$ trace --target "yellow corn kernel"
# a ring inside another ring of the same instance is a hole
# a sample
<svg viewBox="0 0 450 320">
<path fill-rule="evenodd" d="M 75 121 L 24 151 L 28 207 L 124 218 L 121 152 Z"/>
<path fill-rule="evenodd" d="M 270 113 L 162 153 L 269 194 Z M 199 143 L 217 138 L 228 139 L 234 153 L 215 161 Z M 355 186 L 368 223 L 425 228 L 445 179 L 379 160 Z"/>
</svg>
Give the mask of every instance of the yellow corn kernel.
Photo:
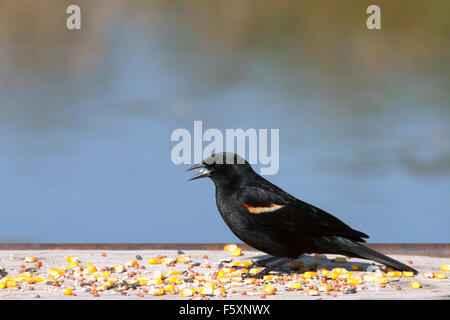
<svg viewBox="0 0 450 320">
<path fill-rule="evenodd" d="M 202 275 L 197 275 L 196 277 L 195 275 L 195 280 L 200 281 L 198 282 L 202 282 L 206 281 L 206 277 Z"/>
<path fill-rule="evenodd" d="M 64 273 L 58 268 L 51 268 L 47 270 L 47 274 L 51 276 L 58 277 L 62 275 Z"/>
<path fill-rule="evenodd" d="M 171 258 L 162 258 L 160 261 L 162 262 L 160 263 L 167 264 L 171 263 L 175 261 L 175 259 Z"/>
<path fill-rule="evenodd" d="M 216 287 L 216 283 L 211 281 L 207 281 L 209 282 L 205 282 L 203 285 L 203 287 L 206 287 L 214 289 Z"/>
<path fill-rule="evenodd" d="M 165 274 L 160 272 L 161 271 L 155 271 L 152 275 L 152 279 L 162 279 L 166 278 Z"/>
<path fill-rule="evenodd" d="M 72 261 L 74 262 L 70 262 L 68 266 L 70 267 L 68 268 L 74 268 L 79 266 L 79 262 L 77 261 Z"/>
<path fill-rule="evenodd" d="M 338 277 L 338 278 L 347 279 L 353 276 L 353 273 L 351 272 L 347 272 L 349 273 L 340 274 Z"/>
<path fill-rule="evenodd" d="M 354 271 L 361 271 L 363 270 L 363 266 L 359 265 L 351 265 L 351 269 Z"/>
<path fill-rule="evenodd" d="M 334 280 L 338 278 L 338 277 L 340 275 L 335 272 L 329 272 L 326 277 L 330 279 Z"/>
<path fill-rule="evenodd" d="M 441 265 L 441 270 L 444 271 L 450 271 L 450 264 L 445 264 Z"/>
<path fill-rule="evenodd" d="M 417 281 L 413 282 L 411 282 L 410 285 L 411 288 L 416 289 L 421 288 L 421 283 Z"/>
<path fill-rule="evenodd" d="M 7 287 L 7 282 L 3 281 L 0 281 L 0 289 L 3 289 Z"/>
<path fill-rule="evenodd" d="M 436 279 L 445 279 L 447 278 L 446 274 L 442 273 L 436 273 L 435 276 Z"/>
<path fill-rule="evenodd" d="M 133 259 L 131 260 L 130 260 L 125 263 L 125 267 L 130 267 L 134 268 L 138 267 L 138 263 L 137 260 Z"/>
<path fill-rule="evenodd" d="M 195 288 L 184 288 L 180 290 L 180 295 L 184 297 L 186 297 L 193 296 L 196 292 Z"/>
<path fill-rule="evenodd" d="M 383 271 L 379 269 L 375 271 L 375 275 L 378 276 L 383 277 L 388 276 L 386 275 L 388 274 Z M 400 274 L 401 276 L 401 273 Z"/>
<path fill-rule="evenodd" d="M 43 282 L 44 280 L 45 279 L 39 276 L 34 276 L 30 278 L 32 279 L 31 280 L 37 283 L 39 282 Z"/>
<path fill-rule="evenodd" d="M 154 258 L 149 258 L 148 261 L 149 264 L 159 264 L 161 263 L 160 259 Z"/>
<path fill-rule="evenodd" d="M 221 283 L 225 283 L 223 284 L 230 282 L 230 279 L 226 277 L 222 277 L 217 280 Z"/>
<path fill-rule="evenodd" d="M 199 294 L 212 295 L 213 295 L 214 289 L 215 288 L 207 287 L 201 287 L 199 290 Z"/>
<path fill-rule="evenodd" d="M 143 286 L 147 286 L 149 282 L 149 279 L 145 278 L 139 278 L 138 280 L 136 276 L 136 281 L 137 281 Z"/>
<path fill-rule="evenodd" d="M 388 278 L 384 277 L 377 277 L 376 276 L 375 281 L 381 284 L 384 284 L 389 282 Z"/>
<path fill-rule="evenodd" d="M 264 269 L 260 268 L 251 268 L 249 271 L 250 274 L 256 274 L 262 271 Z"/>
<path fill-rule="evenodd" d="M 97 267 L 93 265 L 91 265 L 85 269 L 87 270 L 87 271 L 92 274 L 93 272 L 94 274 L 97 270 Z"/>
<path fill-rule="evenodd" d="M 80 261 L 78 257 L 72 256 L 68 256 L 66 257 L 65 257 L 67 262 L 69 263 L 74 262 L 78 262 Z"/>
<path fill-rule="evenodd" d="M 180 284 L 184 281 L 181 278 L 177 277 L 170 277 L 168 278 L 167 279 L 167 280 L 169 283 Z"/>
<path fill-rule="evenodd" d="M 348 280 L 347 278 L 347 283 L 350 284 L 360 284 L 362 283 L 362 279 L 361 277 L 357 277 L 354 276 L 350 277 Z"/>
<path fill-rule="evenodd" d="M 336 268 L 332 269 L 332 272 L 339 274 L 343 274 L 347 273 L 347 270 L 344 268 Z"/>
<path fill-rule="evenodd" d="M 181 271 L 177 270 L 170 270 L 169 273 L 169 275 L 177 275 L 181 274 Z"/>
<path fill-rule="evenodd" d="M 150 293 L 154 296 L 159 296 L 163 295 L 165 291 L 164 290 L 164 289 L 159 288 L 155 288 L 151 290 Z"/>
<path fill-rule="evenodd" d="M 119 264 L 115 266 L 114 267 L 114 271 L 117 273 L 122 273 L 126 271 L 126 269 L 124 265 L 123 264 Z"/>
<path fill-rule="evenodd" d="M 238 256 L 242 255 L 242 250 L 241 248 L 237 248 L 235 249 L 230 253 L 234 256 Z"/>
<path fill-rule="evenodd" d="M 231 253 L 237 248 L 239 247 L 235 244 L 228 244 L 224 246 L 224 251 Z"/>
<path fill-rule="evenodd" d="M 66 288 L 63 290 L 63 294 L 66 295 L 72 295 L 73 293 L 71 289 L 70 288 Z"/>
<path fill-rule="evenodd" d="M 191 262 L 191 258 L 189 256 L 185 255 L 184 255 L 180 257 L 178 257 L 177 261 L 178 263 L 182 263 L 186 264 L 190 262 Z"/>
<path fill-rule="evenodd" d="M 18 279 L 24 278 L 27 278 L 32 277 L 32 273 L 29 272 L 25 272 L 15 277 L 16 281 Z"/>
<path fill-rule="evenodd" d="M 233 276 L 232 278 L 231 276 L 231 281 L 240 282 L 244 279 L 240 276 Z"/>
<path fill-rule="evenodd" d="M 302 288 L 302 287 L 301 283 L 295 282 L 291 282 L 286 285 L 287 288 L 297 290 L 301 290 Z"/>
<path fill-rule="evenodd" d="M 434 278 L 435 276 L 436 275 L 432 272 L 426 272 L 422 275 L 426 278 Z"/>
<path fill-rule="evenodd" d="M 402 276 L 402 272 L 398 271 L 389 271 L 387 274 L 388 277 L 400 277 Z"/>
<path fill-rule="evenodd" d="M 175 290 L 175 286 L 172 284 L 168 284 L 163 287 L 163 288 L 165 292 L 171 292 Z"/>
<path fill-rule="evenodd" d="M 234 267 L 246 267 L 251 265 L 254 263 L 251 261 L 235 261 L 233 264 Z"/>
<path fill-rule="evenodd" d="M 305 279 L 311 279 L 318 275 L 316 272 L 306 272 L 301 276 Z"/>
<path fill-rule="evenodd" d="M 363 281 L 366 282 L 375 282 L 377 280 L 377 276 L 373 274 L 364 274 L 363 277 Z"/>
<path fill-rule="evenodd" d="M 248 273 L 248 269 L 244 268 L 241 268 L 237 270 L 236 269 L 236 273 L 240 274 L 244 274 Z"/>
<path fill-rule="evenodd" d="M 327 292 L 332 291 L 333 288 L 332 287 L 330 284 L 321 284 L 318 289 L 321 292 Z"/>
<path fill-rule="evenodd" d="M 320 270 L 320 273 L 322 277 L 325 277 L 329 275 L 330 273 L 330 271 L 325 269 L 321 269 L 323 270 Z"/>
<path fill-rule="evenodd" d="M 338 263 L 344 263 L 348 260 L 344 257 L 337 257 L 333 259 L 333 262 Z"/>
<path fill-rule="evenodd" d="M 315 289 L 308 289 L 307 291 L 307 295 L 312 296 L 317 296 L 319 295 L 319 291 Z"/>
<path fill-rule="evenodd" d="M 256 282 L 256 278 L 248 278 L 244 279 L 244 284 L 254 284 Z"/>
<path fill-rule="evenodd" d="M 403 271 L 403 277 L 414 277 L 414 273 L 410 271 Z"/>
<path fill-rule="evenodd" d="M 155 278 L 157 279 L 153 279 L 149 281 L 149 284 L 155 285 L 159 285 L 163 283 L 161 282 L 163 282 L 161 278 Z"/>
<path fill-rule="evenodd" d="M 274 294 L 276 289 L 275 288 L 274 286 L 270 285 L 265 285 L 263 289 L 263 292 L 268 295 L 272 295 Z"/>
<path fill-rule="evenodd" d="M 37 261 L 37 258 L 36 258 L 32 256 L 26 256 L 24 259 L 25 262 L 28 263 L 33 263 Z"/>
<path fill-rule="evenodd" d="M 16 281 L 12 280 L 8 280 L 10 281 L 6 281 L 6 287 L 10 288 L 15 287 L 16 287 L 16 283 L 17 285 Z"/>
<path fill-rule="evenodd" d="M 268 281 L 276 280 L 276 276 L 270 275 L 264 275 L 263 278 L 263 280 Z"/>
<path fill-rule="evenodd" d="M 218 274 L 217 275 L 218 278 L 223 278 L 227 277 L 227 273 L 222 270 L 219 270 Z"/>
<path fill-rule="evenodd" d="M 223 287 L 218 288 L 214 289 L 214 290 L 213 294 L 216 295 L 220 295 L 226 293 L 226 289 Z"/>
</svg>

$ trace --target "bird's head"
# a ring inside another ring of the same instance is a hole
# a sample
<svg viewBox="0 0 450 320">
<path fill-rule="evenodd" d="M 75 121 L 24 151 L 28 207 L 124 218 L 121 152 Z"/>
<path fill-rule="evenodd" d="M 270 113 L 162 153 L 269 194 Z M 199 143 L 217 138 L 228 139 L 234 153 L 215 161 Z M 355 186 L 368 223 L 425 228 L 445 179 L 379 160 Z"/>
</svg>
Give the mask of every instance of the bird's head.
<svg viewBox="0 0 450 320">
<path fill-rule="evenodd" d="M 218 153 L 211 156 L 199 163 L 194 165 L 186 171 L 197 169 L 201 170 L 188 181 L 190 181 L 206 177 L 210 177 L 215 183 L 219 181 L 230 182 L 238 180 L 254 172 L 249 163 L 243 158 L 236 154 L 227 152 L 223 153 Z"/>
</svg>

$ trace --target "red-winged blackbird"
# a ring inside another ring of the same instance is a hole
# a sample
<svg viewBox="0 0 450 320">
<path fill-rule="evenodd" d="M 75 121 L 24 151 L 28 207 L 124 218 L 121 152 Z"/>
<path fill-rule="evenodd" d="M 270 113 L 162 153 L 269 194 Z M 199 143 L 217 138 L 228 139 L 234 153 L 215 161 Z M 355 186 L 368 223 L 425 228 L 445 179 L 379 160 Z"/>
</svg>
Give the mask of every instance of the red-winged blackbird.
<svg viewBox="0 0 450 320">
<path fill-rule="evenodd" d="M 275 257 L 267 260 L 282 259 L 278 266 L 298 257 L 305 253 L 340 254 L 351 257 L 373 260 L 395 269 L 417 273 L 413 268 L 360 244 L 369 236 L 364 233 L 353 229 L 332 215 L 292 196 L 254 172 L 248 162 L 234 153 L 218 153 L 193 166 L 187 170 L 202 169 L 191 180 L 210 176 L 216 187 L 216 201 L 220 214 L 228 226 L 237 237 L 249 245 Z"/>
</svg>

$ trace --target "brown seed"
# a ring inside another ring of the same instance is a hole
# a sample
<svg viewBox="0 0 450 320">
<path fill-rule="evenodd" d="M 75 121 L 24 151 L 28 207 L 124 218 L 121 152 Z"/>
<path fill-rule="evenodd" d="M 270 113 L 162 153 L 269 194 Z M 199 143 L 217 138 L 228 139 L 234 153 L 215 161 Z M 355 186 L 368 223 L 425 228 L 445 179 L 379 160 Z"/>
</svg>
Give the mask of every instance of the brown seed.
<svg viewBox="0 0 450 320">
<path fill-rule="evenodd" d="M 399 290 L 401 290 L 401 288 L 402 287 L 398 286 L 394 289 Z"/>
<path fill-rule="evenodd" d="M 36 295 L 35 298 L 40 298 L 40 295 Z"/>
<path fill-rule="evenodd" d="M 95 297 L 99 297 L 99 295 L 97 291 L 94 291 L 93 296 Z"/>
<path fill-rule="evenodd" d="M 336 293 L 332 293 L 331 296 L 336 297 L 337 296 Z"/>
<path fill-rule="evenodd" d="M 408 262 L 409 264 L 413 264 L 413 260 L 408 260 Z"/>
<path fill-rule="evenodd" d="M 263 294 L 259 297 L 264 298 L 266 298 L 266 296 L 267 295 Z"/>
<path fill-rule="evenodd" d="M 29 290 L 33 291 L 31 290 L 34 290 L 34 288 L 35 287 L 31 286 L 30 285 Z"/>
<path fill-rule="evenodd" d="M 380 288 L 385 288 L 387 286 L 384 284 L 380 284 Z"/>
<path fill-rule="evenodd" d="M 203 255 L 203 259 L 208 259 L 208 255 Z"/>
<path fill-rule="evenodd" d="M 205 268 L 210 269 L 211 267 L 211 265 L 210 264 L 206 264 L 205 267 Z"/>
<path fill-rule="evenodd" d="M 141 264 L 140 269 L 145 269 L 145 267 L 146 266 L 142 265 Z"/>
<path fill-rule="evenodd" d="M 25 265 L 20 265 L 19 268 L 25 268 Z"/>
<path fill-rule="evenodd" d="M 243 295 L 247 295 L 247 292 L 246 291 L 242 291 L 241 294 Z"/>
<path fill-rule="evenodd" d="M 102 258 L 103 257 L 106 257 L 107 256 L 106 253 L 102 252 L 104 253 L 101 253 Z"/>
<path fill-rule="evenodd" d="M 137 294 L 136 295 L 140 297 L 143 297 L 143 294 L 141 292 L 137 292 Z"/>
<path fill-rule="evenodd" d="M 38 269 L 42 266 L 42 262 L 39 261 L 35 263 L 35 268 Z"/>
</svg>

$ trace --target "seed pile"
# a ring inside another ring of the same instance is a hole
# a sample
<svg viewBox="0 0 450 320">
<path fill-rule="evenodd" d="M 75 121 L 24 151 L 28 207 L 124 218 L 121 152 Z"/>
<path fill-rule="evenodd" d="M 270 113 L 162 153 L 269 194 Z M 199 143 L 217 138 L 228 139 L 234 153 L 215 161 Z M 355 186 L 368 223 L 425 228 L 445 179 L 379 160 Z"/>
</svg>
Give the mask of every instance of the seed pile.
<svg viewBox="0 0 450 320">
<path fill-rule="evenodd" d="M 421 290 L 423 279 L 437 281 L 446 279 L 450 270 L 450 264 L 441 265 L 439 272 L 422 272 L 418 275 L 408 272 L 389 270 L 384 271 L 376 265 L 358 264 L 349 265 L 345 257 L 337 257 L 331 260 L 334 264 L 341 264 L 346 267 L 328 267 L 329 261 L 322 255 L 314 255 L 314 262 L 307 263 L 302 260 L 293 260 L 281 270 L 277 270 L 258 278 L 254 276 L 264 269 L 256 266 L 252 260 L 242 258 L 243 250 L 236 245 L 231 244 L 224 247 L 227 257 L 218 261 L 210 261 L 207 255 L 195 259 L 181 251 L 171 255 L 160 255 L 145 257 L 139 255 L 115 265 L 107 265 L 108 257 L 106 253 L 99 253 L 105 263 L 95 263 L 84 261 L 75 256 L 66 256 L 64 265 L 52 265 L 33 256 L 25 256 L 21 265 L 16 270 L 6 270 L 0 263 L 0 298 L 12 291 L 25 291 L 42 290 L 53 291 L 62 296 L 75 296 L 81 293 L 97 297 L 104 295 L 122 295 L 134 297 L 157 296 L 163 299 L 169 297 L 199 299 L 211 299 L 232 298 L 238 295 L 264 298 L 285 292 L 296 296 L 300 299 L 306 296 L 326 296 L 335 297 L 339 295 L 356 294 L 361 291 L 373 289 L 380 290 L 387 288 L 399 290 Z M 399 279 L 408 280 L 408 286 L 398 286 Z"/>
</svg>

